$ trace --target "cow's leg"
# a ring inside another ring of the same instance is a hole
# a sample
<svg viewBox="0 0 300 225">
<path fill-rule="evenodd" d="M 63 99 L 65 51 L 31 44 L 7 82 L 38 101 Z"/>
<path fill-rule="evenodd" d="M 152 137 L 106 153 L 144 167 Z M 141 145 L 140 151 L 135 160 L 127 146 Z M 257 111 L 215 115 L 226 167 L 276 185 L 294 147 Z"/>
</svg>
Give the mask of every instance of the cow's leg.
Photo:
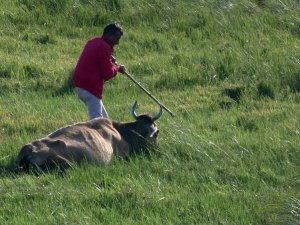
<svg viewBox="0 0 300 225">
<path fill-rule="evenodd" d="M 51 140 L 45 139 L 38 141 L 34 142 L 31 144 L 25 145 L 21 150 L 16 160 L 15 165 L 15 171 L 23 171 L 27 172 L 31 169 L 36 169 L 44 171 L 51 170 L 57 168 L 64 170 L 71 166 L 71 162 L 59 153 L 60 151 L 66 153 L 66 145 L 63 141 L 59 140 Z"/>
<path fill-rule="evenodd" d="M 66 153 L 66 147 L 67 149 L 65 142 L 61 140 L 54 140 L 44 139 L 43 142 L 47 147 L 47 154 L 42 154 L 40 160 L 41 161 L 36 164 L 43 170 L 52 170 L 57 168 L 63 170 L 67 169 L 67 168 L 71 167 L 71 162 L 59 153 L 62 152 Z"/>
<path fill-rule="evenodd" d="M 59 155 L 55 154 L 53 154 L 48 157 L 45 163 L 46 168 L 44 169 L 51 170 L 57 168 L 58 168 L 64 171 L 64 170 L 69 168 L 73 165 L 72 164 L 70 161 L 63 157 Z"/>
<path fill-rule="evenodd" d="M 29 144 L 24 146 L 23 146 L 15 162 L 15 170 L 18 171 L 27 171 L 29 170 L 29 166 L 30 162 L 28 158 L 32 153 L 34 148 L 31 144 Z"/>
<path fill-rule="evenodd" d="M 34 151 L 27 151 L 30 153 L 25 155 L 22 159 L 17 165 L 16 169 L 19 171 L 28 171 L 33 168 L 42 170 L 43 171 L 54 170 L 52 169 L 58 168 L 64 170 L 70 167 L 71 167 L 71 162 L 63 157 L 56 154 L 51 154 L 48 149 L 47 150 L 43 150 L 38 152 Z"/>
<path fill-rule="evenodd" d="M 43 167 L 49 157 L 49 152 L 46 150 L 35 151 L 34 146 L 30 145 L 25 145 L 21 150 L 21 151 L 15 163 L 15 170 L 19 172 L 23 171 L 27 172 L 31 169 L 35 168 L 39 168 Z"/>
<path fill-rule="evenodd" d="M 48 150 L 49 152 L 49 148 L 43 143 L 44 142 L 39 140 L 34 142 L 33 142 L 22 147 L 22 148 L 15 162 L 15 170 L 18 171 L 27 171 L 31 169 L 31 168 L 38 167 L 44 164 L 49 155 Z"/>
<path fill-rule="evenodd" d="M 49 144 L 46 149 L 44 149 L 38 152 L 32 152 L 32 154 L 28 157 L 31 163 L 32 164 L 36 167 L 44 171 L 47 171 L 52 170 L 57 168 L 58 169 L 64 170 L 70 167 L 71 167 L 71 162 L 56 151 L 49 147 L 54 147 Z M 60 145 L 64 145 L 64 143 L 59 142 L 61 141 L 57 141 Z"/>
<path fill-rule="evenodd" d="M 47 148 L 46 150 L 34 151 L 29 155 L 27 156 L 27 160 L 29 163 L 29 167 L 38 168 L 40 168 L 44 166 L 47 161 L 47 159 L 50 157 L 49 152 Z"/>
</svg>

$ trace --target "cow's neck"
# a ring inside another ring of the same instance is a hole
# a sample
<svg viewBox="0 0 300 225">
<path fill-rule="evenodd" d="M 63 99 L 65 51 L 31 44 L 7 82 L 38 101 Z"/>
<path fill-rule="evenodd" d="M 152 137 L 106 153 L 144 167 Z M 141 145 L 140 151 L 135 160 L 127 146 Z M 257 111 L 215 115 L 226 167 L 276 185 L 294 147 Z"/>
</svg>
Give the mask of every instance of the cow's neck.
<svg viewBox="0 0 300 225">
<path fill-rule="evenodd" d="M 124 123 L 117 122 L 113 122 L 113 124 L 114 128 L 118 131 L 124 140 L 129 144 L 130 148 L 130 152 L 137 151 L 139 151 L 141 147 L 139 141 L 141 138 L 141 136 L 135 132 L 136 128 L 136 122 Z"/>
</svg>

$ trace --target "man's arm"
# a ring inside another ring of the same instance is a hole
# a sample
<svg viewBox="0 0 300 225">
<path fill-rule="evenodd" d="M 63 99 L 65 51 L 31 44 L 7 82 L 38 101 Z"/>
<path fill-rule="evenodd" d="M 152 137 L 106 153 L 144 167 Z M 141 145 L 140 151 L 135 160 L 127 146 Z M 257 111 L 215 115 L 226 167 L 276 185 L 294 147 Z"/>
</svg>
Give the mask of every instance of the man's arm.
<svg viewBox="0 0 300 225">
<path fill-rule="evenodd" d="M 112 54 L 111 50 L 107 48 L 103 48 L 101 51 L 100 57 L 99 57 L 101 69 L 100 67 L 101 73 L 101 74 L 104 80 L 108 80 L 114 77 L 120 69 L 120 67 L 119 65 L 113 66 L 113 61 Z"/>
</svg>

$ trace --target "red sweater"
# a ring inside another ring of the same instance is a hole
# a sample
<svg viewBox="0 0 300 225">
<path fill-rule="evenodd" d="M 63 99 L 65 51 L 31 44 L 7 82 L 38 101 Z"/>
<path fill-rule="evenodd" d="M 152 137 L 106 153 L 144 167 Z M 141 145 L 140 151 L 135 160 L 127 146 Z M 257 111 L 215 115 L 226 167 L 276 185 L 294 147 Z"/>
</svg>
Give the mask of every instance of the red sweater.
<svg viewBox="0 0 300 225">
<path fill-rule="evenodd" d="M 105 81 L 109 80 L 115 76 L 119 70 L 119 66 L 113 66 L 112 59 L 113 47 L 110 45 L 108 43 L 103 36 L 101 37 L 96 37 L 88 41 L 84 48 L 78 61 L 75 69 L 73 79 L 75 87 L 83 88 L 102 100 L 102 95 Z"/>
</svg>

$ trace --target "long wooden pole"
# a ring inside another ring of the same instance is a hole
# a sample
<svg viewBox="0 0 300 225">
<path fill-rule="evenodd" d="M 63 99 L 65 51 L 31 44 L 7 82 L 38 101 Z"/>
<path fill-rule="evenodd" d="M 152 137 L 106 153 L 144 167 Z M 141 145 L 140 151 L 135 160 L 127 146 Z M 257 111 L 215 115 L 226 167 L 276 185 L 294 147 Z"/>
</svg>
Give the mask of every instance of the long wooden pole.
<svg viewBox="0 0 300 225">
<path fill-rule="evenodd" d="M 128 73 L 125 70 L 123 74 L 126 76 L 132 81 L 140 88 L 150 97 L 159 105 L 165 110 L 173 117 L 175 117 L 175 114 L 165 106 L 157 99 L 147 90 L 137 81 Z M 118 66 L 120 66 L 120 64 L 119 64 L 114 56 L 112 56 L 113 61 L 113 65 L 114 64 Z"/>
<path fill-rule="evenodd" d="M 129 74 L 125 71 L 124 74 L 125 75 L 132 81 L 140 88 L 150 97 L 159 105 L 164 109 L 173 117 L 175 116 L 175 114 L 165 106 L 156 98 L 147 90 L 137 81 Z"/>
</svg>

